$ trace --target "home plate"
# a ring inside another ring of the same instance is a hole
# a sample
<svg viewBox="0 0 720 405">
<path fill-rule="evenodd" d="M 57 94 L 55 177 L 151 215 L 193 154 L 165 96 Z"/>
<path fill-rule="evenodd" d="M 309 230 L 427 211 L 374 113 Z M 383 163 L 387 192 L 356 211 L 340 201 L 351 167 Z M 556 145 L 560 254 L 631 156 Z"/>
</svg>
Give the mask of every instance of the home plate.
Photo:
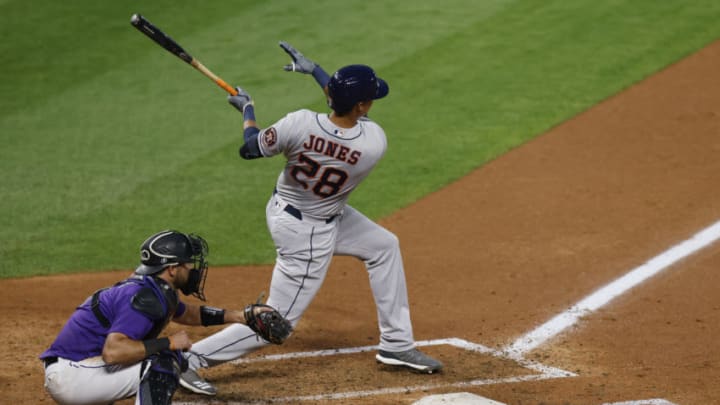
<svg viewBox="0 0 720 405">
<path fill-rule="evenodd" d="M 469 393 L 454 393 L 452 394 L 444 394 L 427 396 L 418 401 L 414 402 L 413 405 L 492 405 L 506 405 L 506 404 L 483 397 Z"/>
</svg>

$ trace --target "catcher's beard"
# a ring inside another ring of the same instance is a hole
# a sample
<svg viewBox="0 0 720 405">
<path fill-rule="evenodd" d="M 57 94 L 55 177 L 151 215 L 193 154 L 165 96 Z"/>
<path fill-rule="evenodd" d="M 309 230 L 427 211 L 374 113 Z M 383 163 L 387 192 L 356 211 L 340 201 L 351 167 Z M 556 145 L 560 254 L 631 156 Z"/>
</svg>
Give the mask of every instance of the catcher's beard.
<svg viewBox="0 0 720 405">
<path fill-rule="evenodd" d="M 205 297 L 203 293 L 204 287 L 204 283 L 206 275 L 206 271 L 202 271 L 197 269 L 193 269 L 189 271 L 188 277 L 184 284 L 178 288 L 180 288 L 184 295 L 193 295 L 197 297 L 203 301 L 205 301 Z"/>
</svg>

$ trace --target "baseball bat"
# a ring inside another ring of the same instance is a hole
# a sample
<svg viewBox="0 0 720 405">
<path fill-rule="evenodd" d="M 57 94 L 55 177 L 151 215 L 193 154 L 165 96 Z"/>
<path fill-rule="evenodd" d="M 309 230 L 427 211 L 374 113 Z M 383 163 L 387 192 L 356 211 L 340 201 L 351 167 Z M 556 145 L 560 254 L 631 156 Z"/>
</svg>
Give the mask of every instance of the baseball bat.
<svg viewBox="0 0 720 405">
<path fill-rule="evenodd" d="M 188 53 L 175 41 L 141 15 L 136 13 L 131 16 L 131 24 L 137 29 L 165 49 L 193 67 L 218 85 L 231 95 L 238 95 L 237 91 L 223 80 L 212 72 L 199 61 L 193 57 Z"/>
</svg>

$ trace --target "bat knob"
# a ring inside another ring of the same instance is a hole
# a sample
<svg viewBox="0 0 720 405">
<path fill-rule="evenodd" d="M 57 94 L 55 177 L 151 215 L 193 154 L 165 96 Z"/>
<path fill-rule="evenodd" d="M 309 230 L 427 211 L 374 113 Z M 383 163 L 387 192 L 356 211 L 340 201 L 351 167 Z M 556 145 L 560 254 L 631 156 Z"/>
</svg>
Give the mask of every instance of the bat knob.
<svg viewBox="0 0 720 405">
<path fill-rule="evenodd" d="M 136 13 L 132 15 L 130 21 L 132 25 L 138 25 L 141 19 L 141 15 L 137 13 Z"/>
</svg>

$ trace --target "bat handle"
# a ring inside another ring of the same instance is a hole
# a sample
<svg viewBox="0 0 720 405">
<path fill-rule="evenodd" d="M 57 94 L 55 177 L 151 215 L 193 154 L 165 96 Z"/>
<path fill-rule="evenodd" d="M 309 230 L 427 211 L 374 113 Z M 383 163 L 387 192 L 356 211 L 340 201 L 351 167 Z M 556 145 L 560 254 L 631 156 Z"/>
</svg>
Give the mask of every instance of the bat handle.
<svg viewBox="0 0 720 405">
<path fill-rule="evenodd" d="M 200 62 L 193 58 L 190 64 L 195 68 L 205 75 L 231 95 L 237 95 L 238 93 L 236 89 L 231 86 L 207 68 Z"/>
</svg>

